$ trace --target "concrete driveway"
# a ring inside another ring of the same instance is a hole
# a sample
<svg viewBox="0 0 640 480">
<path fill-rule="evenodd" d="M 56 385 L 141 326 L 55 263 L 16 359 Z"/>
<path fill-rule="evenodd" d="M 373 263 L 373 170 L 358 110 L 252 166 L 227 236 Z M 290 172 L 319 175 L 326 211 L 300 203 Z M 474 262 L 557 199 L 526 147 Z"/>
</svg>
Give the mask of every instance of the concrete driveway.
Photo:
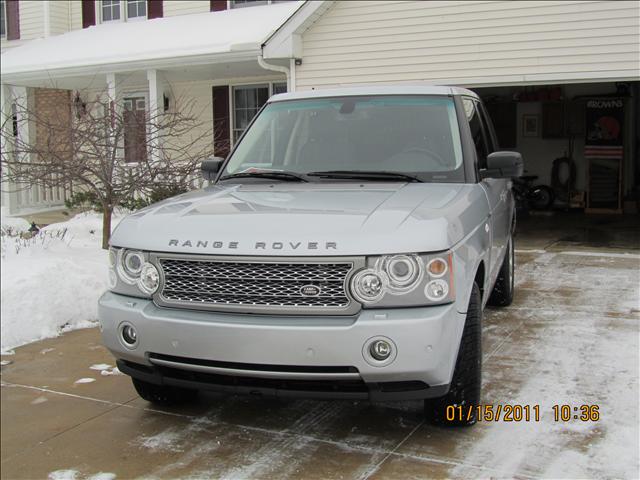
<svg viewBox="0 0 640 480">
<path fill-rule="evenodd" d="M 15 355 L 1 357 L 12 363 L 2 366 L 2 419 L 1 478 L 269 478 L 318 478 L 549 477 L 609 477 L 638 478 L 639 425 L 638 404 L 640 297 L 640 257 L 637 216 L 629 221 L 596 217 L 587 228 L 580 220 L 534 217 L 521 224 L 518 239 L 516 300 L 510 308 L 485 310 L 483 404 L 540 406 L 540 421 L 480 422 L 471 429 L 436 428 L 423 422 L 420 403 L 378 404 L 359 402 L 298 401 L 206 395 L 196 404 L 178 409 L 157 409 L 138 397 L 126 376 L 112 374 L 113 358 L 100 344 L 97 329 L 81 330 L 17 349 Z M 599 421 L 573 419 L 573 406 L 598 405 Z M 554 420 L 553 405 L 569 405 L 572 413 L 568 422 Z"/>
</svg>

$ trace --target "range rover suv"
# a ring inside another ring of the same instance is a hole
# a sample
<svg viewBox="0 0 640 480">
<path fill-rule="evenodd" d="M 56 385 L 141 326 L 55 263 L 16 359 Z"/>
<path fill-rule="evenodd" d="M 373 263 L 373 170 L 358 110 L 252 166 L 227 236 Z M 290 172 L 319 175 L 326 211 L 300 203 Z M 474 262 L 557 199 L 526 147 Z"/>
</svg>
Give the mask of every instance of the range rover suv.
<svg viewBox="0 0 640 480">
<path fill-rule="evenodd" d="M 142 398 L 159 404 L 190 400 L 202 389 L 244 394 L 382 401 L 424 399 L 426 415 L 435 423 L 447 423 L 447 406 L 474 406 L 480 401 L 482 312 L 485 305 L 509 305 L 514 294 L 514 207 L 510 178 L 522 174 L 522 159 L 518 153 L 498 151 L 493 127 L 477 95 L 463 88 L 391 86 L 288 93 L 272 97 L 249 126 L 226 159 L 214 158 L 202 163 L 208 186 L 150 206 L 123 219 L 112 236 L 110 254 L 110 289 L 98 302 L 103 340 Z M 474 424 L 475 410 L 471 414 L 448 423 Z"/>
</svg>

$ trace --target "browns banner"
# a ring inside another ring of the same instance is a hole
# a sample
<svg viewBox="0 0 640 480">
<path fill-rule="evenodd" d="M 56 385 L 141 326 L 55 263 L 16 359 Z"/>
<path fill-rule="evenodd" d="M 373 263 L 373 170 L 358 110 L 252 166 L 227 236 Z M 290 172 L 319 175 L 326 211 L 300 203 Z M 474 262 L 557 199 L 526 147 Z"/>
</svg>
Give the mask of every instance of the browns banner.
<svg viewBox="0 0 640 480">
<path fill-rule="evenodd" d="M 591 98 L 586 101 L 586 121 L 584 155 L 587 162 L 588 177 L 587 186 L 587 210 L 605 210 L 615 212 L 621 212 L 621 196 L 622 161 L 624 154 L 623 138 L 624 116 L 624 109 L 625 103 L 622 98 Z"/>
<path fill-rule="evenodd" d="M 586 101 L 586 118 L 585 157 L 610 158 L 622 158 L 623 152 L 624 100 L 620 98 L 593 98 Z"/>
</svg>

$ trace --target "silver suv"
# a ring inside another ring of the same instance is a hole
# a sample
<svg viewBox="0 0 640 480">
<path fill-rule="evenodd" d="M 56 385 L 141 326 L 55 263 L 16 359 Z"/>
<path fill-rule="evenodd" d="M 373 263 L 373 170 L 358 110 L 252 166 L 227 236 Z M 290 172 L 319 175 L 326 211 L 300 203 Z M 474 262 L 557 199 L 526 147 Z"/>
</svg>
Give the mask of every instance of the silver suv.
<svg viewBox="0 0 640 480">
<path fill-rule="evenodd" d="M 522 159 L 518 153 L 497 151 L 495 133 L 480 100 L 473 92 L 461 88 L 396 86 L 355 88 L 292 93 L 273 96 L 244 132 L 227 159 L 214 158 L 203 163 L 202 171 L 210 186 L 150 206 L 125 218 L 112 235 L 110 289 L 99 301 L 99 315 L 104 343 L 116 357 L 119 370 L 131 376 L 140 396 L 154 403 L 173 403 L 194 398 L 199 389 L 248 394 L 299 397 L 387 400 L 425 399 L 425 412 L 434 423 L 446 423 L 447 406 L 476 406 L 481 394 L 481 319 L 484 305 L 510 305 L 514 288 L 514 204 L 509 179 L 522 173 Z M 449 423 L 473 424 L 475 411 L 469 415 Z"/>
</svg>

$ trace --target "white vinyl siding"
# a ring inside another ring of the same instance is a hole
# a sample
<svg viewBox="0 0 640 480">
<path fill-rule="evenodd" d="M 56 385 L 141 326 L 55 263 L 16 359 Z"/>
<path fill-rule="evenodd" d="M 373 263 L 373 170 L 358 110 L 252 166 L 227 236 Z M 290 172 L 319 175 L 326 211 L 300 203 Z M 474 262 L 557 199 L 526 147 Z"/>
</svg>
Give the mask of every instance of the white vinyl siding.
<svg viewBox="0 0 640 480">
<path fill-rule="evenodd" d="M 44 37 L 44 11 L 42 2 L 39 0 L 20 0 L 19 6 L 20 40 L 27 40 Z"/>
<path fill-rule="evenodd" d="M 181 15 L 210 12 L 210 2 L 201 0 L 165 0 L 163 4 L 163 16 L 166 17 Z"/>
<path fill-rule="evenodd" d="M 550 1 L 497 1 L 489 2 L 427 1 L 386 2 L 376 1 L 338 2 L 303 34 L 303 63 L 296 68 L 297 88 L 306 89 L 349 84 L 383 82 L 422 81 L 472 86 L 476 85 L 592 81 L 599 79 L 637 79 L 640 75 L 640 2 L 628 1 L 578 1 L 572 2 Z"/>
<path fill-rule="evenodd" d="M 69 2 L 69 12 L 70 30 L 77 30 L 82 29 L 82 4 L 81 0 L 73 0 Z"/>
<path fill-rule="evenodd" d="M 50 19 L 50 35 L 57 35 L 69 31 L 70 27 L 69 25 L 71 4 L 67 2 L 56 1 L 52 1 L 49 3 Z"/>
</svg>

